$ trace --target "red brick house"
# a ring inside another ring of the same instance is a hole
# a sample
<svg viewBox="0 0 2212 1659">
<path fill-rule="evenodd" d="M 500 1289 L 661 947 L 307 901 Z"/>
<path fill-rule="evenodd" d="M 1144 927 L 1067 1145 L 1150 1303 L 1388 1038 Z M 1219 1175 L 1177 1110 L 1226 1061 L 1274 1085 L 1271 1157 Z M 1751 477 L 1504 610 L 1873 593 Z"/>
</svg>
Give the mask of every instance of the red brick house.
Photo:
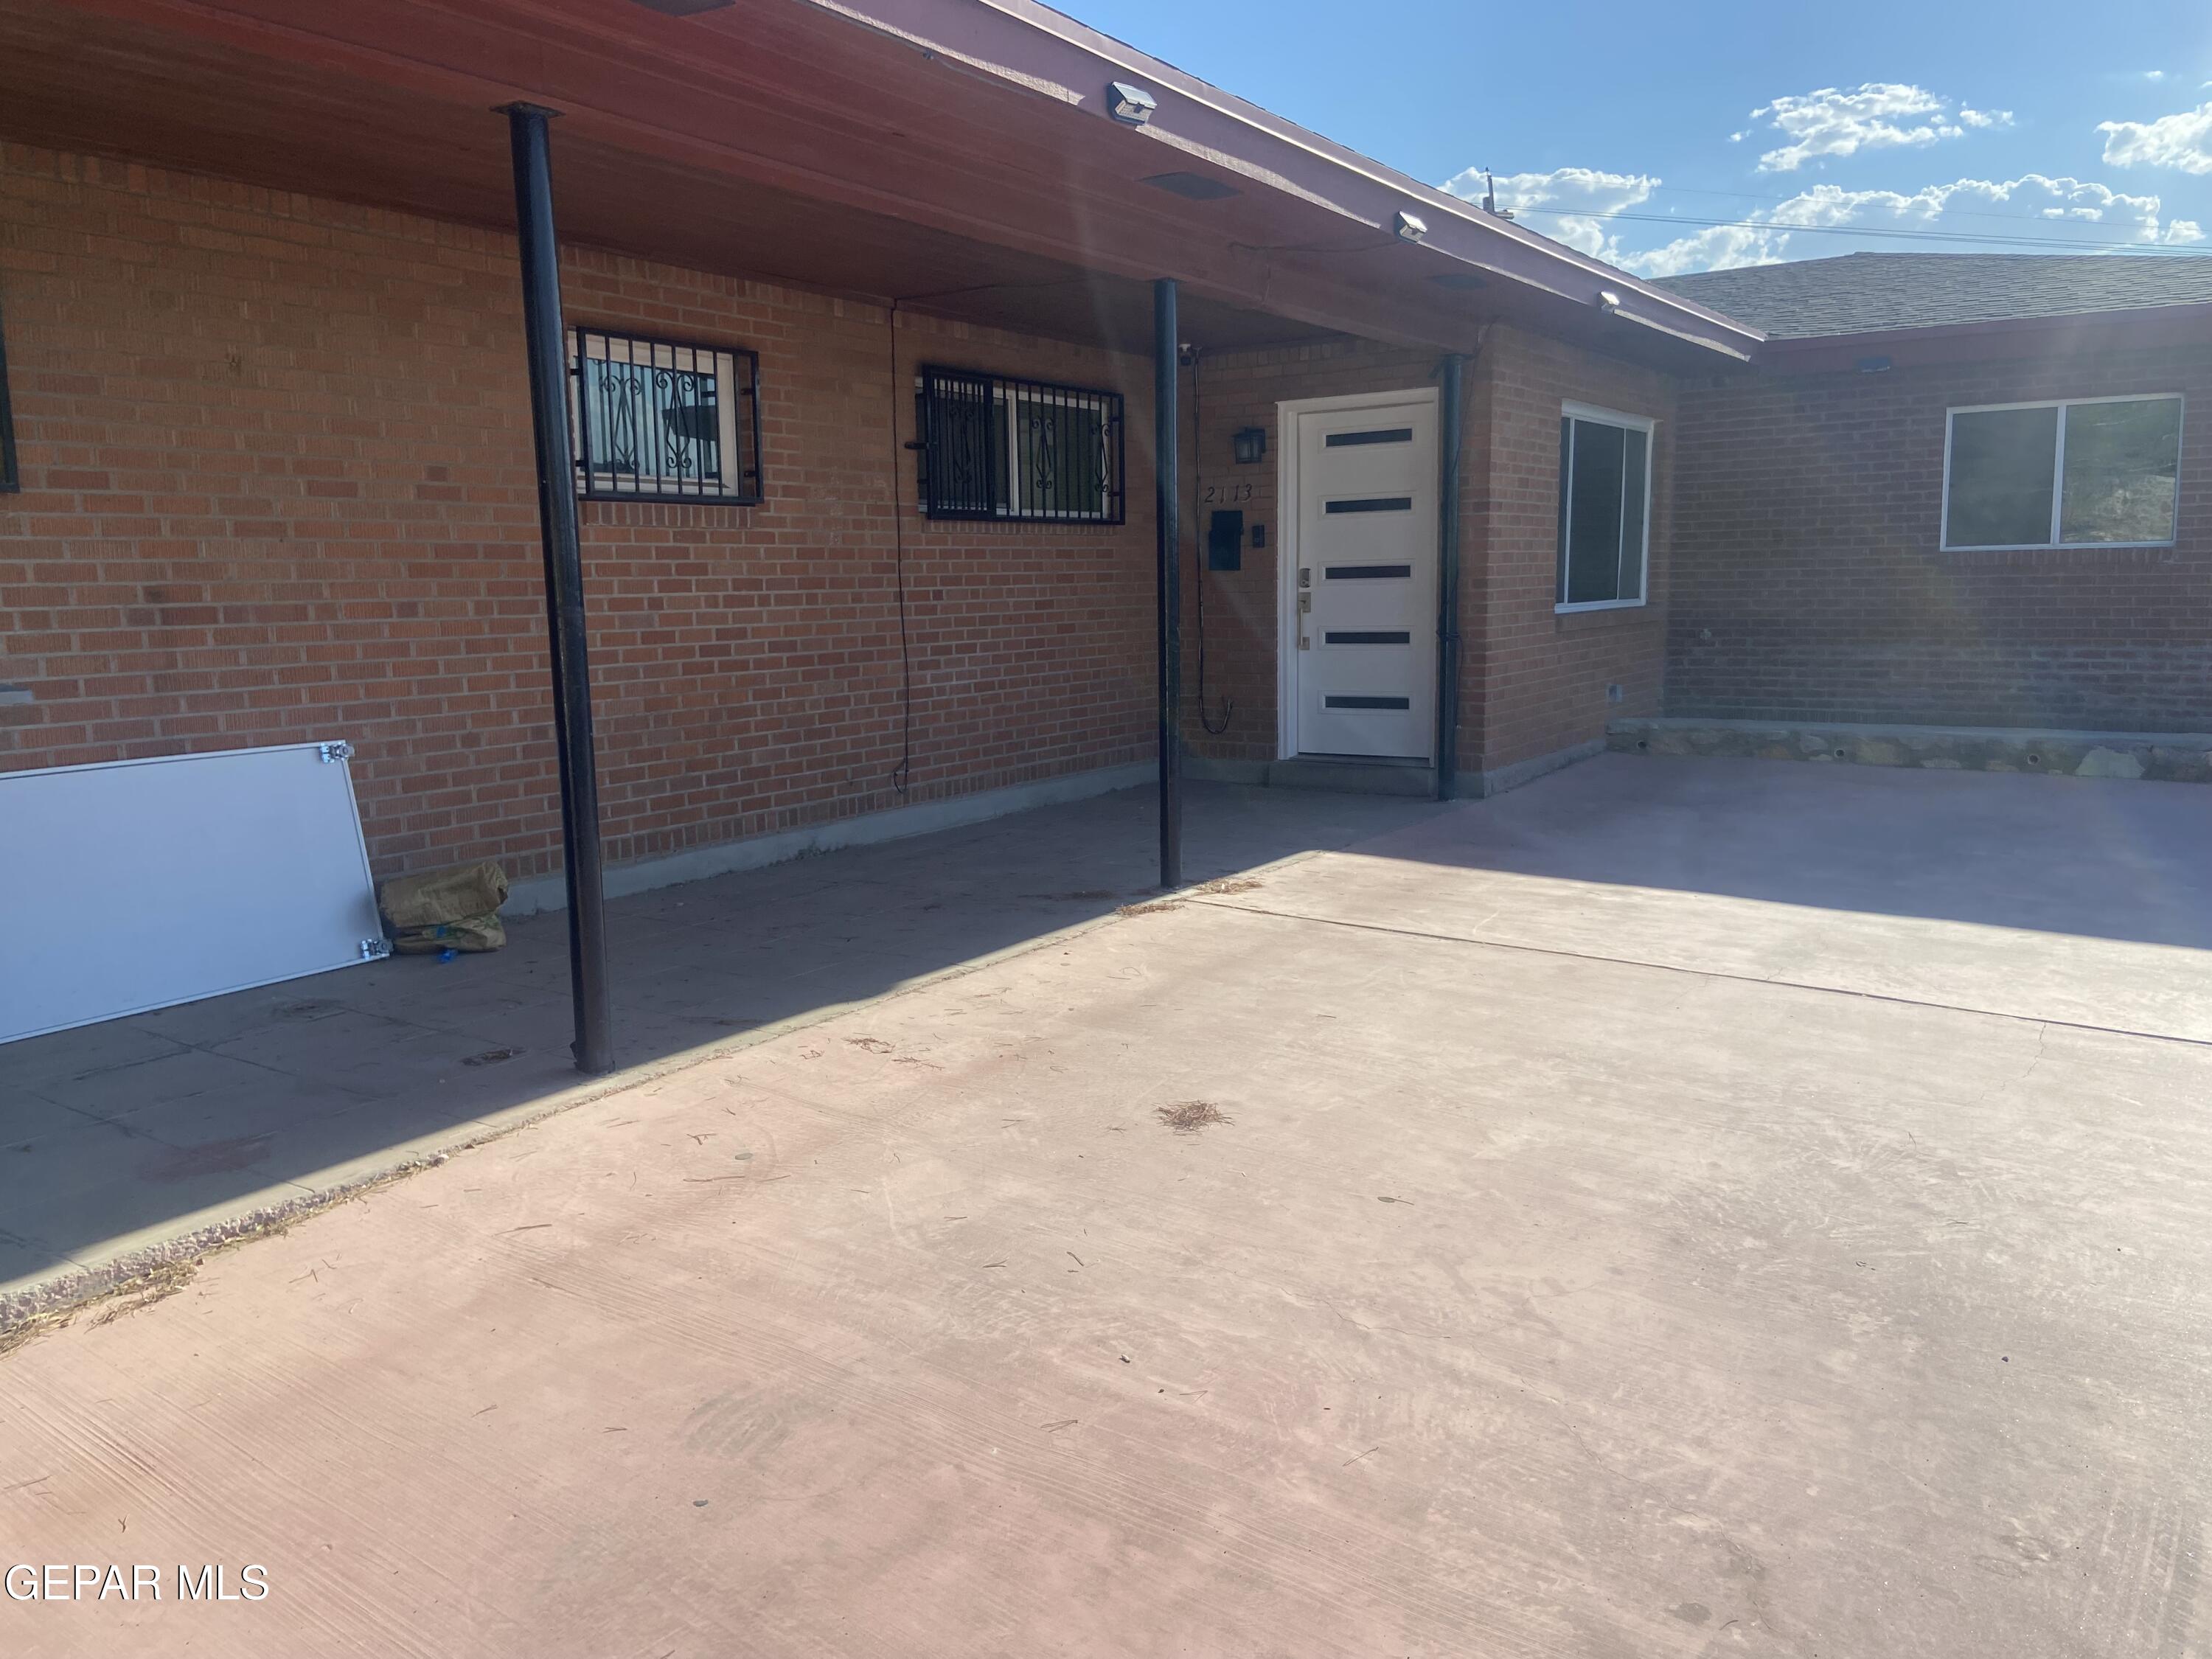
<svg viewBox="0 0 2212 1659">
<path fill-rule="evenodd" d="M 1755 365 L 1691 377 L 1680 390 L 1664 708 L 1676 717 L 2172 733 L 2212 732 L 2212 258 L 1857 254 L 1672 278 L 1661 285 L 1723 310 L 1764 332 Z"/>
<path fill-rule="evenodd" d="M 1653 286 L 1426 187 L 1027 0 L 370 0 L 306 17 L 282 0 L 0 0 L 0 771 L 345 738 L 376 873 L 497 857 L 536 904 L 561 902 L 562 746 L 576 735 L 547 695 L 550 637 L 587 638 L 599 825 L 616 892 L 1139 781 L 1182 747 L 1193 774 L 1472 794 L 1504 787 L 1602 747 L 1610 720 L 1670 711 L 2206 723 L 2203 425 L 2187 434 L 2178 526 L 2162 542 L 1993 554 L 1929 548 L 1947 407 L 2195 389 L 2212 291 L 2025 329 L 1985 316 L 1799 327 L 1743 274 Z M 556 269 L 515 236 L 536 187 L 515 104 L 549 109 L 560 302 L 542 325 L 525 284 Z M 556 580 L 563 520 L 581 586 Z M 561 384 L 533 404 L 532 353 Z"/>
<path fill-rule="evenodd" d="M 7 0 L 0 27 L 0 292 L 19 493 L 0 498 L 0 766 L 20 768 L 333 736 L 350 738 L 372 855 L 380 873 L 489 854 L 527 878 L 558 857 L 533 470 L 503 101 L 554 105 L 555 195 L 570 327 L 728 352 L 717 381 L 759 451 L 758 478 L 586 493 L 581 523 L 608 856 L 631 866 L 759 835 L 1052 780 L 1074 788 L 1129 781 L 1153 752 L 1152 359 L 1146 278 L 1180 278 L 1191 507 L 1216 490 L 1247 507 L 1237 571 L 1209 573 L 1207 669 L 1239 708 L 1218 744 L 1200 726 L 1191 625 L 1188 724 L 1198 753 L 1278 755 L 1275 464 L 1290 447 L 1279 406 L 1356 392 L 1407 393 L 1418 450 L 1434 457 L 1442 358 L 1464 359 L 1457 769 L 1479 778 L 1595 738 L 1609 710 L 1656 708 L 1662 655 L 1657 611 L 1564 626 L 1553 612 L 1557 425 L 1568 401 L 1651 422 L 1651 581 L 1662 580 L 1674 378 L 1743 360 L 1756 334 L 1329 144 L 1035 5 L 945 0 L 852 8 L 760 0 L 672 17 L 630 0 L 343 7 L 306 27 L 274 0 L 213 11 L 173 0 L 58 5 Z M 1115 504 L 933 512 L 915 422 L 925 367 L 1071 388 L 1118 426 Z M 1438 471 L 1413 487 L 1412 531 L 1395 602 L 1368 583 L 1346 616 L 1409 639 L 1369 696 L 1406 702 L 1382 750 L 1434 767 L 1436 601 Z M 1142 126 L 1109 112 L 1116 81 L 1156 100 Z M 1264 431 L 1265 459 L 1237 467 L 1235 432 Z M 1357 720 L 1316 741 L 1358 753 Z"/>
</svg>

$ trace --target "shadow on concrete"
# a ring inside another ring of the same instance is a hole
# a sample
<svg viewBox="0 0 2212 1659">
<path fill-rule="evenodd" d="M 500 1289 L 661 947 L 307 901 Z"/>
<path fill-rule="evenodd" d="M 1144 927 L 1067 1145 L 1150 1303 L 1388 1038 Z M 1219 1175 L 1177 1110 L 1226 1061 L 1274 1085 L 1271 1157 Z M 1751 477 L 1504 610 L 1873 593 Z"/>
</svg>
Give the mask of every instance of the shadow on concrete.
<svg viewBox="0 0 2212 1659">
<path fill-rule="evenodd" d="M 1756 759 L 1683 759 L 1607 755 L 1468 811 L 1384 836 L 1358 849 L 1362 854 L 1504 874 L 1711 895 L 1799 906 L 2212 951 L 2212 789 L 2201 785 L 1817 764 Z"/>
<path fill-rule="evenodd" d="M 0 1047 L 0 1294 L 103 1263 L 358 1179 L 574 1090 L 565 918 L 556 913 L 514 921 L 506 951 L 473 957 L 394 959 Z M 615 901 L 610 911 L 618 1063 L 629 1069 L 662 1064 L 777 1023 L 844 1006 L 1097 918 L 1155 890 L 1157 824 L 1150 791 L 1132 791 L 896 842 L 842 852 Z M 1385 798 L 1191 785 L 1187 800 L 1186 877 L 1194 883 L 1406 827 L 1449 809 Z"/>
</svg>

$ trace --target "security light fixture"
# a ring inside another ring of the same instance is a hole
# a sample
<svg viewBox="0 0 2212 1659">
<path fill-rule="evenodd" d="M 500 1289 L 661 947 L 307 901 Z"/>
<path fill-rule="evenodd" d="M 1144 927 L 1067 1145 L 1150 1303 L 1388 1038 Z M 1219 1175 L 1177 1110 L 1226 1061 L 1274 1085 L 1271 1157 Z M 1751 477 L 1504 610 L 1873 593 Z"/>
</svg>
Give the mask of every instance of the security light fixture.
<svg viewBox="0 0 2212 1659">
<path fill-rule="evenodd" d="M 1129 83 L 1116 82 L 1109 84 L 1109 112 L 1115 119 L 1131 125 L 1146 125 L 1157 108 L 1157 99 L 1146 88 Z"/>
<path fill-rule="evenodd" d="M 1267 434 L 1264 428 L 1250 427 L 1238 429 L 1233 435 L 1233 455 L 1235 462 L 1239 465 L 1257 464 L 1264 459 L 1267 449 Z"/>
<path fill-rule="evenodd" d="M 1394 228 L 1398 237 L 1409 242 L 1419 243 L 1426 237 L 1428 228 L 1421 218 L 1406 210 L 1399 210 L 1395 216 Z"/>
<path fill-rule="evenodd" d="M 1621 297 L 1615 290 L 1601 289 L 1596 296 L 1596 302 L 1601 312 L 1607 315 L 1618 313 L 1622 302 Z"/>
</svg>

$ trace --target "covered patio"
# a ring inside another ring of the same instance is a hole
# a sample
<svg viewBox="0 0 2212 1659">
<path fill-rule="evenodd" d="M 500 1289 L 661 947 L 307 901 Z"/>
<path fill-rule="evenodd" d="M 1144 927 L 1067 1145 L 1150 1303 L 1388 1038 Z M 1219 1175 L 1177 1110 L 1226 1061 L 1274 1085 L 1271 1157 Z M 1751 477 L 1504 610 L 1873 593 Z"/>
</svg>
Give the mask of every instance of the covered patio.
<svg viewBox="0 0 2212 1659">
<path fill-rule="evenodd" d="M 9 1624 L 40 1654 L 110 1656 L 198 1644 L 496 1654 L 1333 1654 L 2183 1656 L 2206 1637 L 2199 1564 L 2212 1473 L 2197 1399 L 2207 1306 L 2212 921 L 2199 787 L 1613 756 L 1480 805 L 1349 804 L 1382 834 L 1034 946 L 623 1089 L 198 1266 L 110 1321 L 95 1313 L 6 1354 L 0 1523 L 56 1560 L 214 1560 L 266 1568 L 266 1601 L 11 1605 Z M 836 881 L 760 910 L 796 941 L 853 925 Z M 947 841 L 949 911 L 979 849 Z M 1037 924 L 1105 902 L 1040 896 Z M 1144 878 L 1126 852 L 1085 879 Z"/>
<path fill-rule="evenodd" d="M 574 1069 L 567 932 L 557 911 L 512 921 L 504 952 L 456 958 L 402 957 L 0 1046 L 0 1326 L 323 1206 L 338 1194 L 617 1089 L 629 1089 L 895 994 L 1075 935 L 1129 907 L 1157 902 L 1156 793 L 1145 788 L 612 900 L 606 915 L 615 1039 L 611 1074 L 580 1082 Z M 1188 879 L 1201 885 L 1418 821 L 1441 809 L 1418 800 L 1197 784 L 1191 787 Z"/>
<path fill-rule="evenodd" d="M 372 861 L 380 876 L 486 855 L 565 887 L 580 1070 L 615 1064 L 602 900 L 607 866 L 683 860 L 761 834 L 1086 775 L 1102 789 L 1155 769 L 1157 882 L 1181 884 L 1180 781 L 1206 655 L 1182 623 L 1205 568 L 1231 574 L 1231 671 L 1258 684 L 1215 775 L 1252 776 L 1253 757 L 1344 750 L 1353 714 L 1403 714 L 1387 752 L 1442 799 L 1499 757 L 1540 763 L 1593 732 L 1498 733 L 1482 627 L 1499 538 L 1462 551 L 1462 511 L 1493 501 L 1478 461 L 1551 430 L 1574 373 L 1661 401 L 1668 373 L 1744 358 L 1751 332 L 1369 161 L 1037 6 L 899 0 L 860 8 L 784 0 L 681 8 L 533 0 L 465 7 L 380 0 L 303 23 L 276 1 L 104 0 L 59 6 L 0 3 L 0 92 L 11 143 L 41 147 L 17 192 L 34 228 L 9 356 L 26 377 L 24 528 L 56 579 L 25 632 L 43 656 L 9 710 L 13 767 L 84 764 L 312 736 L 353 744 Z M 1269 471 L 1233 486 L 1254 522 L 1196 524 L 1199 472 L 1231 440 L 1183 406 L 1204 363 L 1261 409 L 1404 393 L 1420 464 L 1343 506 L 1408 514 L 1388 559 L 1344 562 L 1346 580 L 1405 584 L 1416 611 L 1314 634 L 1403 654 L 1400 683 L 1328 697 L 1337 735 L 1292 741 L 1272 687 L 1308 647 Z M 750 362 L 752 470 L 713 496 L 595 494 L 584 383 L 619 328 L 623 348 Z M 1012 429 L 1024 395 L 1113 433 L 1097 504 L 1030 511 L 1019 486 L 953 513 L 938 497 L 950 447 L 923 404 L 945 374 L 965 374 Z M 1462 416 L 1504 329 L 1554 355 L 1531 407 Z M 522 626 L 520 445 L 530 434 L 544 630 Z M 1601 717 L 1612 665 L 1572 662 L 1583 726 Z M 76 574 L 121 544 L 95 592 Z"/>
</svg>

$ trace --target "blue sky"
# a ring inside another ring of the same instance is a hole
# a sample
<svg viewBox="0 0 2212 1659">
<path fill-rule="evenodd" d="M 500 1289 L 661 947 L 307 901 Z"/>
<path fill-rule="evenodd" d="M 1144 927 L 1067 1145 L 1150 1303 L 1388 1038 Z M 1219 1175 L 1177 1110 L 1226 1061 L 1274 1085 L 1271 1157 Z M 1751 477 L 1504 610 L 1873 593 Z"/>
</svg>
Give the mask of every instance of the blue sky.
<svg viewBox="0 0 2212 1659">
<path fill-rule="evenodd" d="M 1484 5 L 1457 0 L 1059 0 L 1085 21 L 1431 183 L 1480 194 L 1469 170 L 1489 167 L 1524 223 L 1647 275 L 1871 249 L 2029 252 L 2100 248 L 2212 254 L 2212 8 L 2200 0 L 1866 0 L 1822 8 L 1751 3 Z"/>
</svg>

